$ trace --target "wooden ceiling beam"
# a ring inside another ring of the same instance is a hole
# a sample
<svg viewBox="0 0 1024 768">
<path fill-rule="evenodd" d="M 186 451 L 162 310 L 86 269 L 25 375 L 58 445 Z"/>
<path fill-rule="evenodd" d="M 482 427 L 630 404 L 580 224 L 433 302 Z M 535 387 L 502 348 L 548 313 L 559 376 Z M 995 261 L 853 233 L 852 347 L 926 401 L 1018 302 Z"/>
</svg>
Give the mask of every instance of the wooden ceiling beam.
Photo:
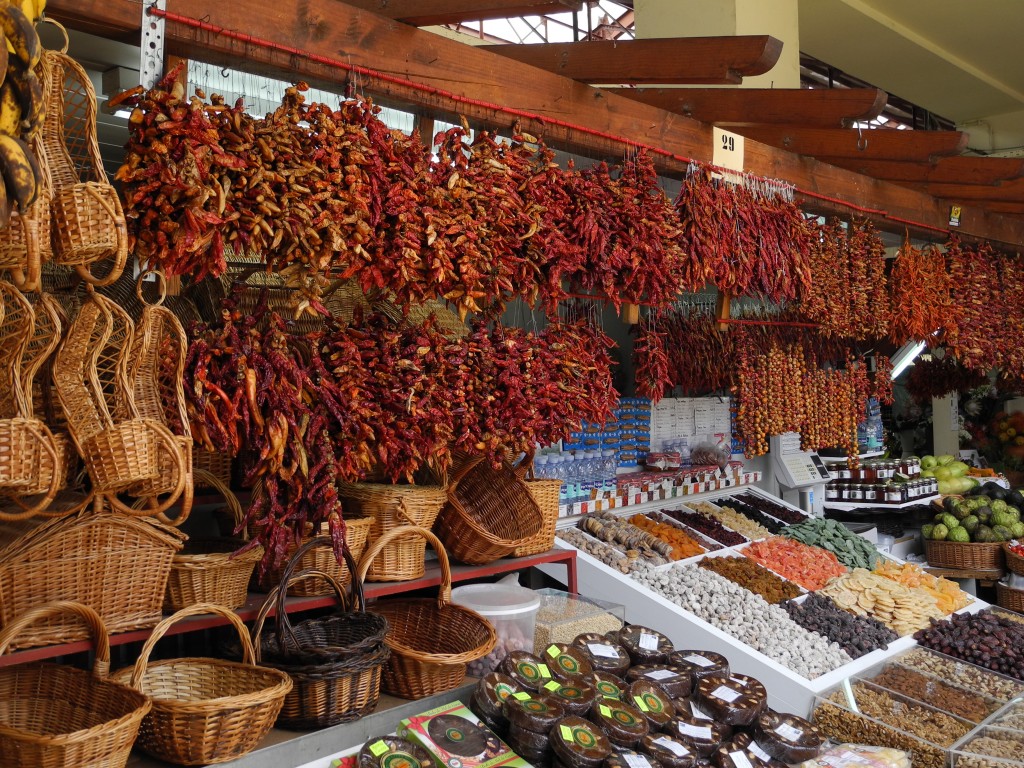
<svg viewBox="0 0 1024 768">
<path fill-rule="evenodd" d="M 612 41 L 589 41 L 572 43 L 512 44 L 479 46 L 481 49 L 585 83 L 624 84 L 632 83 L 659 84 L 739 84 L 743 77 L 763 74 L 776 65 L 782 50 L 782 42 L 767 35 L 752 36 L 679 38 Z"/>
<path fill-rule="evenodd" d="M 923 185 L 923 189 L 929 194 L 934 196 L 952 200 L 964 201 L 968 200 L 981 201 L 1024 202 L 1024 178 L 1001 182 L 991 186 L 935 183 Z"/>
<path fill-rule="evenodd" d="M 348 6 L 337 0 L 282 0 L 268 5 L 260 0 L 240 0 L 210 5 L 207 0 L 168 0 L 169 11 L 225 30 L 238 30 L 319 56 L 394 74 L 430 88 L 442 89 L 468 99 L 461 102 L 402 83 L 361 76 L 362 89 L 381 103 L 448 120 L 461 113 L 475 126 L 507 131 L 517 119 L 487 104 L 504 104 L 540 116 L 517 118 L 523 131 L 543 137 L 550 146 L 596 157 L 622 157 L 627 149 L 621 142 L 550 122 L 555 118 L 607 134 L 658 147 L 701 162 L 710 162 L 713 155 L 711 126 L 641 104 L 461 43 Z M 823 198 L 835 198 L 943 229 L 948 221 L 949 204 L 912 189 L 882 182 L 751 140 L 745 143 L 745 168 L 749 173 L 785 180 L 822 198 L 801 196 L 804 207 L 812 212 L 849 214 L 849 206 Z M 289 52 L 258 46 L 206 29 L 198 30 L 179 22 L 167 21 L 166 36 L 168 52 L 211 63 L 287 79 L 304 79 L 313 85 L 343 91 L 350 79 L 348 71 Z M 94 31 L 108 38 L 139 40 L 141 17 L 137 0 L 48 0 L 47 14 L 73 28 Z M 1024 222 L 974 209 L 966 210 L 959 230 L 964 234 L 1006 243 L 1024 243 Z M 657 155 L 655 159 L 662 173 L 679 176 L 688 164 Z M 896 231 L 905 225 L 875 217 L 880 228 Z M 924 231 L 931 238 L 942 236 Z"/>
<path fill-rule="evenodd" d="M 870 121 L 882 113 L 888 97 L 885 91 L 877 89 L 810 89 L 636 88 L 610 88 L 605 90 L 637 101 L 714 125 L 727 128 L 773 125 L 837 128 L 859 121 Z"/>
<path fill-rule="evenodd" d="M 966 149 L 969 137 L 967 133 L 954 131 L 906 131 L 887 129 L 866 130 L 862 132 L 852 129 L 807 128 L 788 126 L 765 126 L 734 129 L 748 138 L 798 154 L 817 157 L 907 161 L 929 161 L 942 156 L 958 155 Z"/>
<path fill-rule="evenodd" d="M 415 26 L 425 26 L 457 23 L 471 21 L 562 13 L 582 10 L 583 0 L 348 0 L 349 5 Z"/>
<path fill-rule="evenodd" d="M 933 163 L 923 162 L 909 162 L 823 157 L 819 159 L 874 178 L 903 183 L 949 183 L 971 185 L 987 185 L 1024 176 L 1024 158 L 1001 158 L 966 156 L 942 158 Z"/>
<path fill-rule="evenodd" d="M 1000 202 L 988 202 L 981 204 L 986 210 L 994 213 L 1012 215 L 1024 215 L 1024 202 Z M 968 205 L 974 205 L 977 203 L 968 203 Z"/>
</svg>

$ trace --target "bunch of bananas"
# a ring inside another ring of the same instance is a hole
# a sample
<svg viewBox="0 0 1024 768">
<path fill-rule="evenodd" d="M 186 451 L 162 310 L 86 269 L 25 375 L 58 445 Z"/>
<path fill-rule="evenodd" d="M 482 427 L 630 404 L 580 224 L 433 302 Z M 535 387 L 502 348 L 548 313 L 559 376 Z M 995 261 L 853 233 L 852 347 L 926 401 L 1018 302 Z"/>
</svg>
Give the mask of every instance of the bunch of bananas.
<svg viewBox="0 0 1024 768">
<path fill-rule="evenodd" d="M 3 180 L 0 190 L 0 227 L 6 226 L 13 208 L 23 212 L 36 200 L 40 175 L 38 162 L 28 144 L 39 132 L 45 119 L 46 97 L 36 71 L 42 55 L 42 48 L 34 23 L 41 17 L 46 0 L 0 0 L 0 26 L 7 45 L 0 45 L 0 151 L 0 176 Z"/>
</svg>

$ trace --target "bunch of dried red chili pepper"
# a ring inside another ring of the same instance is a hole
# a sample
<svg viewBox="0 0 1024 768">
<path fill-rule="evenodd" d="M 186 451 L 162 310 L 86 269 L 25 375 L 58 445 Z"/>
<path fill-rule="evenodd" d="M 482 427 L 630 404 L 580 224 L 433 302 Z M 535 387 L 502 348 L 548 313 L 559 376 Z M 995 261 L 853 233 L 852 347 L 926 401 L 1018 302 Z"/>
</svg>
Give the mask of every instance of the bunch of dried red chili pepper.
<svg viewBox="0 0 1024 768">
<path fill-rule="evenodd" d="M 792 190 L 760 180 L 744 179 L 744 183 L 731 183 L 715 175 L 709 169 L 692 167 L 684 180 L 676 204 L 681 220 L 680 246 L 690 257 L 685 265 L 683 285 L 691 291 L 709 283 L 732 295 L 758 295 L 777 303 L 792 300 L 804 293 L 810 279 L 809 259 L 814 231 L 792 199 Z"/>
<path fill-rule="evenodd" d="M 707 312 L 675 308 L 636 326 L 633 359 L 637 392 L 655 402 L 676 388 L 685 396 L 694 396 L 725 391 L 734 384 L 735 362 L 734 336 L 728 332 L 719 332 L 714 316 Z"/>
<path fill-rule="evenodd" d="M 918 250 L 907 238 L 901 248 L 894 263 L 890 280 L 891 290 L 891 315 L 889 337 L 899 345 L 911 340 L 928 341 L 938 331 L 945 329 L 956 333 L 957 315 L 953 295 L 953 283 L 946 267 L 946 256 L 938 247 L 930 245 Z"/>
<path fill-rule="evenodd" d="M 987 383 L 987 377 L 985 373 L 967 368 L 949 354 L 945 354 L 940 358 L 932 354 L 916 360 L 908 373 L 905 385 L 908 393 L 915 402 L 921 405 L 930 405 L 933 398 L 942 397 L 953 392 L 963 393 Z"/>
<path fill-rule="evenodd" d="M 801 312 L 806 319 L 819 324 L 821 334 L 844 339 L 875 339 L 885 337 L 888 333 L 891 313 L 887 275 L 885 246 L 872 225 L 866 221 L 853 221 L 847 226 L 837 219 L 817 228 L 810 254 L 810 267 L 812 278 L 801 298 Z"/>
<path fill-rule="evenodd" d="M 1008 347 L 1018 348 L 1021 344 L 1008 344 L 1008 338 L 1004 335 L 1007 314 L 1019 314 L 1019 307 L 1010 307 L 1005 303 L 998 259 L 990 246 L 986 244 L 971 248 L 954 238 L 947 243 L 945 255 L 952 287 L 953 310 L 952 314 L 955 320 L 944 325 L 943 341 L 950 353 L 967 368 L 983 372 L 1003 367 Z"/>
</svg>

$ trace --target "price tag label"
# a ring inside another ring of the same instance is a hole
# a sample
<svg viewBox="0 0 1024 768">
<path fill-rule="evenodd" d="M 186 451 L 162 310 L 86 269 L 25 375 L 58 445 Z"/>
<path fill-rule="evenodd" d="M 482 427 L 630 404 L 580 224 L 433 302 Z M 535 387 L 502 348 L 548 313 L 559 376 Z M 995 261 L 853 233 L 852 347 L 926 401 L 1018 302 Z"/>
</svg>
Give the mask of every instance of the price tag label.
<svg viewBox="0 0 1024 768">
<path fill-rule="evenodd" d="M 713 732 L 710 727 L 700 726 L 695 726 L 688 723 L 679 722 L 677 728 L 684 735 L 693 738 L 705 740 L 711 740 Z"/>
<path fill-rule="evenodd" d="M 705 657 L 698 655 L 689 655 L 683 658 L 686 661 L 701 667 L 704 668 L 714 666 L 714 663 Z"/>
<path fill-rule="evenodd" d="M 601 715 L 605 717 L 611 717 L 611 709 L 607 706 L 602 704 L 599 708 Z"/>
<path fill-rule="evenodd" d="M 653 670 L 644 674 L 644 677 L 655 680 L 663 680 L 677 675 L 674 671 L 667 669 L 660 669 L 658 670 Z"/>
<path fill-rule="evenodd" d="M 663 736 L 653 740 L 653 743 L 657 744 L 670 751 L 677 756 L 681 757 L 689 754 L 689 752 L 682 744 Z"/>
<path fill-rule="evenodd" d="M 546 678 L 551 678 L 551 674 L 549 668 L 544 664 L 539 664 L 538 667 L 541 677 Z"/>
<path fill-rule="evenodd" d="M 369 749 L 372 755 L 376 757 L 379 757 L 388 751 L 388 746 L 384 741 L 380 740 L 370 745 Z"/>
<path fill-rule="evenodd" d="M 560 689 L 560 684 L 553 680 L 545 684 L 544 687 L 546 690 L 553 691 Z"/>
<path fill-rule="evenodd" d="M 719 686 L 710 694 L 714 697 L 727 703 L 731 703 L 737 700 L 742 694 L 725 686 Z"/>
<path fill-rule="evenodd" d="M 788 741 L 796 742 L 803 737 L 803 731 L 787 723 L 783 723 L 776 727 L 775 732 L 777 734 Z"/>
<path fill-rule="evenodd" d="M 639 646 L 641 649 L 654 651 L 658 649 L 658 637 L 652 634 L 641 632 L 639 640 Z"/>
<path fill-rule="evenodd" d="M 531 697 L 529 693 L 525 692 L 518 692 L 512 695 L 514 698 L 521 701 L 529 700 Z"/>
<path fill-rule="evenodd" d="M 735 765 L 739 768 L 753 768 L 752 764 L 743 751 L 737 751 L 728 754 Z"/>
<path fill-rule="evenodd" d="M 756 741 L 754 741 L 749 745 L 748 749 L 759 759 L 768 763 L 773 758 L 764 751 Z"/>
<path fill-rule="evenodd" d="M 624 753 L 623 756 L 627 764 L 628 768 L 651 768 L 651 764 L 644 756 L 634 753 Z"/>
<path fill-rule="evenodd" d="M 612 647 L 604 644 L 590 643 L 587 647 L 592 655 L 596 657 L 609 658 L 617 658 L 618 654 Z"/>
<path fill-rule="evenodd" d="M 702 710 L 695 706 L 691 704 L 691 710 L 695 718 L 712 721 L 714 719 Z"/>
<path fill-rule="evenodd" d="M 560 732 L 563 740 L 570 743 L 574 741 L 572 730 L 566 725 L 560 725 Z"/>
<path fill-rule="evenodd" d="M 552 658 L 554 659 L 558 657 L 560 653 L 558 647 L 553 644 L 546 649 L 546 653 Z"/>
<path fill-rule="evenodd" d="M 639 709 L 643 712 L 649 712 L 650 710 L 643 698 L 638 695 L 633 697 L 636 704 Z"/>
</svg>

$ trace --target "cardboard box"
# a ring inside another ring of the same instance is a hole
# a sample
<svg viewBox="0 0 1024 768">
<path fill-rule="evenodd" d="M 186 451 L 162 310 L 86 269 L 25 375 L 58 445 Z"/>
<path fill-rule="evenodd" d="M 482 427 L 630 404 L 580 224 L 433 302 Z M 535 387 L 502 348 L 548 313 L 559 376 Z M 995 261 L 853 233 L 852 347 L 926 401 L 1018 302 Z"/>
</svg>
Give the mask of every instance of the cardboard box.
<svg viewBox="0 0 1024 768">
<path fill-rule="evenodd" d="M 431 754 L 439 768 L 532 768 L 531 764 L 519 757 L 500 739 L 492 732 L 460 701 L 451 703 L 403 720 L 397 732 L 401 736 L 423 747 Z"/>
</svg>

